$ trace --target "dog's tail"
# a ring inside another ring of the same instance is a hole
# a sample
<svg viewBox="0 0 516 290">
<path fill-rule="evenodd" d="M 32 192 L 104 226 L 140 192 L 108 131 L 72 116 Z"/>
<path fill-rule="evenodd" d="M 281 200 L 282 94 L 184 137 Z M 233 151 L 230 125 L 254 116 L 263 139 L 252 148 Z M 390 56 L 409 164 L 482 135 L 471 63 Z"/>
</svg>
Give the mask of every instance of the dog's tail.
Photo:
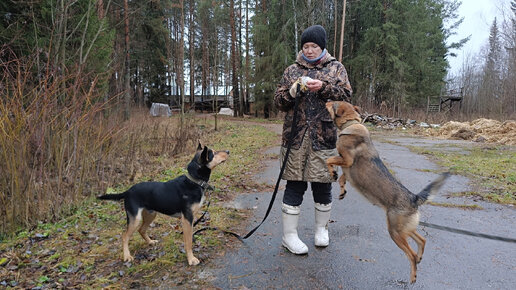
<svg viewBox="0 0 516 290">
<path fill-rule="evenodd" d="M 124 199 L 127 195 L 127 191 L 119 194 L 108 194 L 102 195 L 97 197 L 97 199 L 104 200 L 119 200 Z"/>
<path fill-rule="evenodd" d="M 438 178 L 425 187 L 421 192 L 416 195 L 415 196 L 415 200 L 414 200 L 418 207 L 424 203 L 434 195 L 435 195 L 440 188 L 441 188 L 444 183 L 444 181 L 448 178 L 450 174 L 449 172 L 446 172 L 441 174 Z"/>
</svg>

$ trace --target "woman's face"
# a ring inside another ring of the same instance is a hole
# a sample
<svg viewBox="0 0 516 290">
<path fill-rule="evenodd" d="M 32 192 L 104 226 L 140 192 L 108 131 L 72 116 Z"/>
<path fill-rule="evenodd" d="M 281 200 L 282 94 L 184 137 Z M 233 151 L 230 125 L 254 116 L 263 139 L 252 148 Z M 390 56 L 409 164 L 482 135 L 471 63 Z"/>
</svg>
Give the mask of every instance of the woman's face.
<svg viewBox="0 0 516 290">
<path fill-rule="evenodd" d="M 302 51 L 305 56 L 309 59 L 314 59 L 318 57 L 319 57 L 322 52 L 322 49 L 315 43 L 311 42 L 307 42 L 303 44 Z"/>
</svg>

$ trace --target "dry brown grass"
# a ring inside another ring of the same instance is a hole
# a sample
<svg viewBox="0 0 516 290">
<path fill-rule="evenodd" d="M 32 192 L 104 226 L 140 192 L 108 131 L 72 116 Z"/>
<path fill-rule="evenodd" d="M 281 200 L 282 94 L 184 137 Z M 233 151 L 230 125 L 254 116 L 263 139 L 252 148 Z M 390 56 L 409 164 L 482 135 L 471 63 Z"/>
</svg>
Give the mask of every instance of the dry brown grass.
<svg viewBox="0 0 516 290">
<path fill-rule="evenodd" d="M 144 109 L 133 112 L 131 120 L 124 123 L 121 112 L 117 111 L 117 97 L 104 101 L 102 89 L 97 88 L 97 81 L 82 81 L 83 76 L 79 73 L 70 72 L 65 75 L 49 71 L 37 81 L 29 60 L 17 60 L 1 65 L 0 85 L 0 191 L 0 235 L 35 225 L 39 221 L 50 221 L 73 208 L 75 204 L 87 197 L 104 191 L 110 185 L 131 181 L 144 171 L 149 156 L 159 156 L 163 151 L 172 156 L 193 147 L 198 138 L 198 132 L 194 119 L 187 117 L 182 127 L 177 118 L 151 118 Z"/>
</svg>

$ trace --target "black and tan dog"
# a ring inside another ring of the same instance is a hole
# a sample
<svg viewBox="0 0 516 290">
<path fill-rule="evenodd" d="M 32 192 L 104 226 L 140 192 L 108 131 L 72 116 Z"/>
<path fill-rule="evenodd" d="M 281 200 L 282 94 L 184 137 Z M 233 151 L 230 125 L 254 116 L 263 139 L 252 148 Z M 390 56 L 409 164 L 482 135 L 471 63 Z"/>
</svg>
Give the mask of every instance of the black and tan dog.
<svg viewBox="0 0 516 290">
<path fill-rule="evenodd" d="M 342 199 L 346 193 L 345 186 L 346 180 L 349 180 L 353 187 L 372 203 L 381 207 L 386 211 L 388 230 L 391 237 L 398 247 L 405 252 L 411 264 L 411 283 L 416 282 L 416 264 L 421 261 L 424 250 L 426 239 L 417 232 L 417 227 L 419 223 L 419 217 L 418 206 L 422 205 L 431 195 L 436 194 L 450 173 L 445 173 L 428 185 L 419 194 L 414 194 L 393 177 L 380 158 L 371 141 L 369 132 L 366 127 L 362 125 L 358 107 L 354 106 L 347 102 L 327 102 L 326 107 L 339 130 L 337 145 L 339 156 L 332 157 L 327 160 L 328 171 L 336 177 L 337 173 L 334 166 L 341 166 L 344 174 L 339 178 Z M 409 246 L 408 237 L 412 238 L 418 246 L 418 254 Z"/>
<path fill-rule="evenodd" d="M 141 235 L 148 244 L 155 244 L 157 240 L 151 240 L 146 231 L 156 216 L 157 212 L 174 217 L 182 217 L 183 236 L 185 249 L 189 265 L 196 265 L 200 262 L 193 254 L 192 250 L 193 220 L 196 213 L 202 205 L 206 189 L 211 188 L 208 184 L 212 168 L 227 160 L 230 151 L 220 151 L 216 152 L 199 144 L 195 155 L 187 167 L 187 173 L 167 182 L 144 182 L 136 184 L 124 193 L 103 195 L 97 198 L 104 200 L 124 200 L 124 205 L 127 217 L 127 229 L 122 237 L 123 249 L 123 261 L 130 261 L 134 259 L 130 254 L 128 242 L 130 238 L 141 222 L 142 223 L 138 230 Z"/>
</svg>

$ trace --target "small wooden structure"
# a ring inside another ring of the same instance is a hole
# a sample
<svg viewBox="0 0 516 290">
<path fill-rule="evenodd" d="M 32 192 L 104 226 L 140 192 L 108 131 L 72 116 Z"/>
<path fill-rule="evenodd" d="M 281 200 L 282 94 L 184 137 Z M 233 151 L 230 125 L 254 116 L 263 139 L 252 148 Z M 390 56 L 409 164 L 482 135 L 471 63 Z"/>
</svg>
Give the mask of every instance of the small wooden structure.
<svg viewBox="0 0 516 290">
<path fill-rule="evenodd" d="M 232 105 L 229 96 L 220 96 L 222 95 L 216 96 L 212 95 L 204 96 L 197 96 L 199 95 L 194 96 L 194 104 L 190 103 L 190 95 L 185 95 L 184 99 L 185 99 L 185 111 L 194 110 L 198 110 L 204 112 L 213 112 L 213 103 L 215 98 L 217 99 L 217 103 L 218 107 L 228 107 Z M 180 111 L 180 103 L 174 100 L 180 100 L 182 96 L 174 95 L 171 97 L 170 106 L 173 111 Z"/>
<path fill-rule="evenodd" d="M 463 95 L 463 87 L 458 89 L 452 89 L 447 91 L 441 92 L 438 103 L 431 103 L 431 97 L 428 97 L 427 102 L 427 113 L 432 112 L 452 112 L 456 106 L 454 104 L 458 103 L 459 111 L 462 107 Z"/>
</svg>

